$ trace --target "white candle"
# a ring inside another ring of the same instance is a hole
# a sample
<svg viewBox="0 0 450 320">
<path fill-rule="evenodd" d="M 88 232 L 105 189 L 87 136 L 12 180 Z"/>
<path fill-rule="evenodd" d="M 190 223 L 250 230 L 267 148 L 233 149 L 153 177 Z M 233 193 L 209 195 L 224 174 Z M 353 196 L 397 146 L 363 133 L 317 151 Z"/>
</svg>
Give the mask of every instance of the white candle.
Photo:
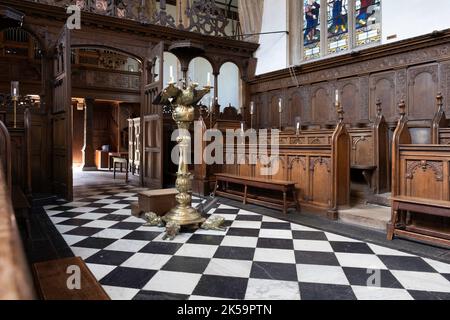
<svg viewBox="0 0 450 320">
<path fill-rule="evenodd" d="M 279 101 L 279 113 L 282 113 L 282 98 L 280 98 Z"/>
<path fill-rule="evenodd" d="M 173 66 L 170 66 L 170 82 L 173 83 L 174 81 L 173 70 Z"/>
<path fill-rule="evenodd" d="M 244 125 L 245 124 L 241 123 L 241 131 L 243 134 L 244 130 Z"/>
<path fill-rule="evenodd" d="M 17 94 L 17 89 L 15 88 L 13 88 L 13 96 L 16 96 Z"/>
<path fill-rule="evenodd" d="M 336 89 L 335 94 L 335 102 L 338 103 L 339 101 L 339 90 Z"/>
<path fill-rule="evenodd" d="M 297 122 L 297 130 L 301 129 L 300 128 L 300 122 Z"/>
<path fill-rule="evenodd" d="M 211 86 L 211 74 L 209 71 L 207 74 L 207 86 Z"/>
<path fill-rule="evenodd" d="M 254 115 L 254 103 L 252 100 L 250 110 L 250 115 Z"/>
</svg>

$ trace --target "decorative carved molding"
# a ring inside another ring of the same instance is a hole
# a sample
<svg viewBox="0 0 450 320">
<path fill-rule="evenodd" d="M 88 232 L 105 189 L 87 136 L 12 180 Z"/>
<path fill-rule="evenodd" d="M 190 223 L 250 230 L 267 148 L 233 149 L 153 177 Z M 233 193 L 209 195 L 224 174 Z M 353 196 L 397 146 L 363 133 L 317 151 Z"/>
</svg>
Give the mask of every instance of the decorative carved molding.
<svg viewBox="0 0 450 320">
<path fill-rule="evenodd" d="M 288 169 L 291 170 L 293 169 L 293 164 L 296 162 L 302 165 L 303 169 L 304 170 L 306 171 L 307 170 L 306 157 L 296 156 L 289 156 L 288 163 L 289 161 Z"/>
<path fill-rule="evenodd" d="M 406 178 L 412 180 L 414 177 L 414 173 L 419 169 L 423 170 L 423 172 L 425 172 L 429 169 L 433 170 L 433 173 L 434 171 L 436 177 L 436 181 L 440 181 L 439 182 L 443 181 L 443 164 L 442 162 L 430 161 L 423 160 L 419 161 L 414 161 L 408 162 L 406 170 Z"/>
<path fill-rule="evenodd" d="M 326 165 L 328 172 L 331 172 L 331 160 L 330 158 L 318 157 L 311 157 L 310 160 L 310 171 L 314 171 L 316 166 L 319 165 Z"/>
</svg>

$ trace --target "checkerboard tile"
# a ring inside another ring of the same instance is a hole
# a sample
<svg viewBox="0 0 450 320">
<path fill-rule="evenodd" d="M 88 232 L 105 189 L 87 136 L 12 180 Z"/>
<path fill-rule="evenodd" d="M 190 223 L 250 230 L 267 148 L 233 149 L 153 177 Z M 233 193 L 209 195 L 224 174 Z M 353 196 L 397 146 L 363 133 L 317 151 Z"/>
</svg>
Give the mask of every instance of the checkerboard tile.
<svg viewBox="0 0 450 320">
<path fill-rule="evenodd" d="M 163 299 L 180 300 L 236 299 L 285 300 L 373 300 L 450 299 L 450 265 L 369 243 L 265 216 L 250 211 L 219 204 L 206 215 L 219 215 L 226 219 L 227 231 L 186 230 L 173 241 L 163 241 L 164 228 L 142 226 L 144 221 L 131 216 L 131 203 L 137 200 L 137 193 L 143 189 L 121 185 L 76 187 L 74 201 L 69 203 L 60 200 L 57 204 L 45 207 L 47 214 L 76 256 L 81 257 L 112 299 L 123 300 L 159 300 Z M 200 206 L 206 201 L 195 197 L 193 205 Z"/>
</svg>

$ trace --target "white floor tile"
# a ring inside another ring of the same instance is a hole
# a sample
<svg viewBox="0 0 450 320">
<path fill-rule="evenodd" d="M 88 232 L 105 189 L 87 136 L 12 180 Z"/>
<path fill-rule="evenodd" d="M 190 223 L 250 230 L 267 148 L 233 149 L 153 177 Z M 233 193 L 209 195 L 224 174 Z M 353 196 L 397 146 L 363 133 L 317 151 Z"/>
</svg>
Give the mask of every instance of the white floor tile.
<svg viewBox="0 0 450 320">
<path fill-rule="evenodd" d="M 258 238 L 254 237 L 248 237 L 230 236 L 226 236 L 223 240 L 221 244 L 221 246 L 235 247 L 252 248 L 256 248 L 258 240 Z"/>
<path fill-rule="evenodd" d="M 210 275 L 222 276 L 227 277 L 237 277 L 246 278 L 250 277 L 250 274 L 252 267 L 253 262 L 251 261 L 232 260 L 222 259 L 212 259 L 209 264 L 204 273 Z"/>
<path fill-rule="evenodd" d="M 336 256 L 339 262 L 342 267 L 346 267 L 361 268 L 378 270 L 379 269 L 388 269 L 384 264 L 377 256 L 369 254 L 365 254 L 343 253 L 335 253 Z"/>
<path fill-rule="evenodd" d="M 249 280 L 245 297 L 246 300 L 300 300 L 300 295 L 299 286 L 297 282 L 276 281 L 272 280 L 254 279 L 249 279 Z"/>
<path fill-rule="evenodd" d="M 395 256 L 407 256 L 411 257 L 414 255 L 409 254 L 396 250 L 380 246 L 373 244 L 368 243 L 368 245 L 374 253 L 378 255 Z"/>
<path fill-rule="evenodd" d="M 333 252 L 333 250 L 329 242 L 327 241 L 306 240 L 294 240 L 294 249 L 298 251 L 306 251 L 327 252 Z"/>
<path fill-rule="evenodd" d="M 199 258 L 212 258 L 216 252 L 219 246 L 206 245 L 190 244 L 184 244 L 176 253 L 175 255 L 178 256 L 192 257 Z"/>
<path fill-rule="evenodd" d="M 235 220 L 232 225 L 231 227 L 235 228 L 239 228 L 256 229 L 261 229 L 261 222 L 253 221 L 247 221 Z"/>
<path fill-rule="evenodd" d="M 445 263 L 429 259 L 425 258 L 422 259 L 426 261 L 426 262 L 434 268 L 437 272 L 445 274 L 450 274 L 450 264 Z"/>
<path fill-rule="evenodd" d="M 114 269 L 118 267 L 115 266 L 107 265 L 93 264 L 87 263 L 86 265 L 98 281 L 99 281 L 104 277 L 114 270 Z"/>
<path fill-rule="evenodd" d="M 97 249 L 87 248 L 80 247 L 76 247 L 72 246 L 71 249 L 75 256 L 77 256 L 85 260 L 91 256 L 99 252 L 101 250 Z"/>
<path fill-rule="evenodd" d="M 143 269 L 154 270 L 159 270 L 173 257 L 170 255 L 151 254 L 141 253 L 137 253 L 123 263 L 121 266 L 124 267 Z"/>
<path fill-rule="evenodd" d="M 94 220 L 96 220 L 104 217 L 108 214 L 92 213 L 92 212 L 90 213 L 86 213 L 76 217 L 77 219 Z"/>
<path fill-rule="evenodd" d="M 397 279 L 401 283 L 403 287 L 409 290 L 417 290 L 435 292 L 441 292 L 450 293 L 450 282 L 446 278 L 439 274 L 420 272 L 403 271 L 391 270 L 391 272 Z"/>
<path fill-rule="evenodd" d="M 358 300 L 382 300 L 380 301 L 392 300 L 396 301 L 401 300 L 413 300 L 413 298 L 406 290 L 402 289 L 384 288 L 372 287 L 352 286 L 353 291 Z"/>
<path fill-rule="evenodd" d="M 130 230 L 110 229 L 105 229 L 93 235 L 93 237 L 97 238 L 116 239 L 121 239 L 133 231 L 131 230 Z"/>
<path fill-rule="evenodd" d="M 259 234 L 259 238 L 279 239 L 292 239 L 292 231 L 288 230 L 267 229 L 261 229 Z"/>
<path fill-rule="evenodd" d="M 297 273 L 299 282 L 316 283 L 326 284 L 345 285 L 349 285 L 349 282 L 342 268 L 335 266 L 311 265 L 297 265 Z"/>
<path fill-rule="evenodd" d="M 89 237 L 83 236 L 79 236 L 63 234 L 64 235 L 62 235 L 64 239 L 69 246 L 73 246 L 72 245 L 77 243 Z"/>
<path fill-rule="evenodd" d="M 122 300 L 131 300 L 136 296 L 139 291 L 138 289 L 134 289 L 119 287 L 103 286 L 103 287 L 108 295 L 110 296 L 111 300 L 121 301 Z"/>
<path fill-rule="evenodd" d="M 128 252 L 136 252 L 140 251 L 143 247 L 147 245 L 148 243 L 147 241 L 133 240 L 120 239 L 105 248 L 105 250 L 117 251 Z"/>
<path fill-rule="evenodd" d="M 117 222 L 117 221 L 98 220 L 97 220 L 92 221 L 82 226 L 84 227 L 97 228 L 101 228 L 106 229 L 118 223 Z"/>
<path fill-rule="evenodd" d="M 260 248 L 256 248 L 254 257 L 254 261 L 266 262 L 281 263 L 291 263 L 295 264 L 295 257 L 294 252 L 293 250 L 271 249 Z"/>
<path fill-rule="evenodd" d="M 184 273 L 180 272 L 160 271 L 144 286 L 143 290 L 162 292 L 191 295 L 200 280 L 201 276 L 200 274 Z"/>
</svg>

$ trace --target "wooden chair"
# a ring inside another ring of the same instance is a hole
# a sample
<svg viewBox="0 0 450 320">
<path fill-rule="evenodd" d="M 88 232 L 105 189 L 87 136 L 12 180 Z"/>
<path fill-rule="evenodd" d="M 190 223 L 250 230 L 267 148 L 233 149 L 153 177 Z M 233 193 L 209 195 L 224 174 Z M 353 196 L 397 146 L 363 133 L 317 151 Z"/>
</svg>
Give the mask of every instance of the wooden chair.
<svg viewBox="0 0 450 320">
<path fill-rule="evenodd" d="M 120 164 L 120 172 L 123 172 L 123 168 L 125 167 L 126 179 L 126 183 L 128 183 L 128 171 L 129 173 L 128 166 L 128 159 L 125 158 L 115 157 L 113 159 L 113 167 L 114 179 L 116 179 L 116 174 L 117 164 Z"/>
</svg>

